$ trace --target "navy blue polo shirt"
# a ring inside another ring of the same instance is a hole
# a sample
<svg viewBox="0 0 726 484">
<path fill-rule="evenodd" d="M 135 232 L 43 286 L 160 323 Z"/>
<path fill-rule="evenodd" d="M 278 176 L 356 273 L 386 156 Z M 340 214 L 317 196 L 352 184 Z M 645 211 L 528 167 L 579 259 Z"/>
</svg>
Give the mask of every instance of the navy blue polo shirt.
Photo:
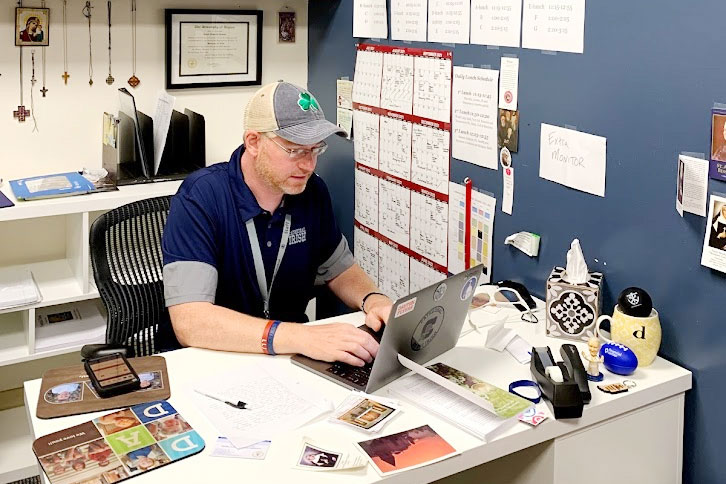
<svg viewBox="0 0 726 484">
<path fill-rule="evenodd" d="M 291 229 L 286 250 L 270 293 L 270 318 L 285 321 L 303 322 L 307 320 L 304 312 L 316 285 L 327 283 L 355 263 L 346 241 L 336 224 L 327 187 L 318 175 L 311 176 L 304 191 L 297 195 L 284 195 L 282 205 L 272 214 L 262 209 L 245 182 L 239 161 L 245 146 L 240 146 L 232 155 L 229 162 L 216 164 L 196 171 L 183 182 L 177 194 L 173 197 L 163 236 L 164 282 L 166 305 L 171 306 L 190 302 L 205 301 L 253 316 L 264 317 L 262 296 L 259 288 L 248 234 L 245 224 L 249 219 L 254 219 L 268 284 L 276 262 L 286 214 L 291 214 Z"/>
</svg>

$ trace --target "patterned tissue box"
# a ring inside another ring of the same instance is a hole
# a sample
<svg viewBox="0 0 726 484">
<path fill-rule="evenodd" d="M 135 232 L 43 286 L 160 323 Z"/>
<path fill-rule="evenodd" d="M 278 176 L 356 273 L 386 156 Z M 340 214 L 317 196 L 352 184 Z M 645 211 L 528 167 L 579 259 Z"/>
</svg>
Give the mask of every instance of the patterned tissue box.
<svg viewBox="0 0 726 484">
<path fill-rule="evenodd" d="M 589 272 L 589 280 L 584 284 L 572 284 L 566 281 L 562 277 L 566 269 L 562 267 L 555 267 L 548 278 L 546 294 L 546 332 L 547 336 L 583 341 L 587 341 L 595 332 L 595 325 L 600 313 L 602 298 L 602 292 L 603 274 L 599 272 Z"/>
</svg>

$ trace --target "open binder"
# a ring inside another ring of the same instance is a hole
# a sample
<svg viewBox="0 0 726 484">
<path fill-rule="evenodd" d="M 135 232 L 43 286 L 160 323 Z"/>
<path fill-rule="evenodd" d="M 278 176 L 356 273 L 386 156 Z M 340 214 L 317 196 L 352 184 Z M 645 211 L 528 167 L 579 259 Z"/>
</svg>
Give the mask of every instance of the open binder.
<svg viewBox="0 0 726 484">
<path fill-rule="evenodd" d="M 133 95 L 124 88 L 119 88 L 120 107 L 118 116 L 115 120 L 116 126 L 114 143 L 103 142 L 103 166 L 118 185 L 123 185 L 181 179 L 197 169 L 205 166 L 205 121 L 204 116 L 185 108 L 184 113 L 173 110 L 161 158 L 157 168 L 154 162 L 153 119 L 137 109 Z"/>
</svg>

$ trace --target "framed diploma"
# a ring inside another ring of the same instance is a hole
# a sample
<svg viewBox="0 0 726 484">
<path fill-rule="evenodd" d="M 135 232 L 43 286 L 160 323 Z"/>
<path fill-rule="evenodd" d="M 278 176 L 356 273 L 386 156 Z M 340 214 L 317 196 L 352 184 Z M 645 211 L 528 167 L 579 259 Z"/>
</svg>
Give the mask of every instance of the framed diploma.
<svg viewBox="0 0 726 484">
<path fill-rule="evenodd" d="M 166 27 L 166 89 L 172 89 L 254 85 L 261 85 L 262 59 L 262 10 L 231 10 L 165 9 Z"/>
</svg>

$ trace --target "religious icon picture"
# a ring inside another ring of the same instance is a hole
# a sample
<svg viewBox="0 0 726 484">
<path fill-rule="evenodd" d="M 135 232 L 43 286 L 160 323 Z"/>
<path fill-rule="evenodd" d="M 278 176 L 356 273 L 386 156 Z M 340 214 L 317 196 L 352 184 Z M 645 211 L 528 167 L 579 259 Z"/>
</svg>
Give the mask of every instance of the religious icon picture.
<svg viewBox="0 0 726 484">
<path fill-rule="evenodd" d="M 726 109 L 712 108 L 712 126 L 710 166 L 710 178 L 719 180 L 726 181 Z"/>
<path fill-rule="evenodd" d="M 518 137 L 519 111 L 512 111 L 503 109 L 499 109 L 499 120 L 497 125 L 498 141 L 499 148 L 506 147 L 511 153 L 516 153 L 518 150 Z"/>
<path fill-rule="evenodd" d="M 726 197 L 710 195 L 709 210 L 705 232 L 701 264 L 705 266 L 722 272 L 726 272 Z"/>
<path fill-rule="evenodd" d="M 295 12 L 278 12 L 279 26 L 279 32 L 278 41 L 286 43 L 295 43 L 296 17 Z"/>
<path fill-rule="evenodd" d="M 32 8 L 16 7 L 15 35 L 15 46 L 49 46 L 49 8 Z"/>
</svg>

